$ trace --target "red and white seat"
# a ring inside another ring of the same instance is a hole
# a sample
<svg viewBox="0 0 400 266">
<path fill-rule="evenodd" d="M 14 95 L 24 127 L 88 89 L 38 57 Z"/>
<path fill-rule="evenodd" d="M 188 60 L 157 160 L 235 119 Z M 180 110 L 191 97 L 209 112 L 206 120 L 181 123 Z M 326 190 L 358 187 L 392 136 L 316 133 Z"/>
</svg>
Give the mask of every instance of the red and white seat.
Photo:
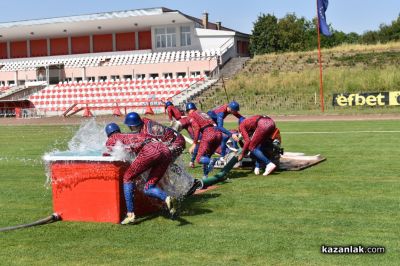
<svg viewBox="0 0 400 266">
<path fill-rule="evenodd" d="M 29 97 L 29 100 L 32 101 L 36 108 L 43 109 L 50 111 L 64 111 L 73 104 L 88 105 L 97 108 L 111 108 L 117 104 L 122 107 L 127 106 L 147 105 L 148 102 L 159 102 L 164 101 L 189 88 L 195 83 L 204 80 L 204 77 L 199 77 L 195 78 L 162 79 L 148 79 L 118 80 L 109 80 L 97 82 L 91 82 L 85 81 L 79 82 L 64 82 L 54 86 L 50 86 Z"/>
</svg>

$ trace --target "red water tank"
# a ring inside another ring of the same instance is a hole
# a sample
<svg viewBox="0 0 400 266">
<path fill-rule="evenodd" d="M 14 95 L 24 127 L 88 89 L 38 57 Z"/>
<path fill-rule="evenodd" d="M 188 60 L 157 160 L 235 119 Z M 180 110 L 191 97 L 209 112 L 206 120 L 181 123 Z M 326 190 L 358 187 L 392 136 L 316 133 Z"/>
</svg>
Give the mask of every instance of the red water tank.
<svg viewBox="0 0 400 266">
<path fill-rule="evenodd" d="M 51 177 L 52 181 L 53 203 L 54 212 L 59 213 L 63 221 L 79 221 L 119 223 L 125 215 L 126 211 L 121 178 L 129 163 L 125 163 L 117 161 L 65 161 L 59 160 L 50 162 Z M 135 215 L 140 216 L 156 212 L 161 208 L 161 204 L 158 200 L 145 196 L 138 188 L 134 194 L 135 210 Z"/>
</svg>

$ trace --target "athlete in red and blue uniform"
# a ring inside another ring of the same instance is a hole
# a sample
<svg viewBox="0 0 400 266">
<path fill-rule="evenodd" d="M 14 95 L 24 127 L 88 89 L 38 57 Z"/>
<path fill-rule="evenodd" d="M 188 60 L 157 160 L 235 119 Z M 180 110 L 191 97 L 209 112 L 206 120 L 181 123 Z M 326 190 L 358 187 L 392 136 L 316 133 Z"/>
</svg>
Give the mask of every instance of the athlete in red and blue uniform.
<svg viewBox="0 0 400 266">
<path fill-rule="evenodd" d="M 182 111 L 175 106 L 173 104 L 170 100 L 165 103 L 166 112 L 167 110 L 168 117 L 171 123 L 170 126 L 172 127 L 176 127 L 175 129 L 179 131 L 186 129 L 188 132 L 191 138 L 193 139 L 193 129 L 190 124 L 189 119 L 188 117 L 182 116 L 185 114 Z M 194 163 L 196 156 L 197 152 L 197 148 L 192 155 L 191 162 L 190 160 L 189 166 L 194 169 Z M 178 123 L 177 125 L 173 126 L 175 124 L 173 123 Z M 180 127 L 182 129 L 177 129 Z"/>
<path fill-rule="evenodd" d="M 180 122 L 180 126 L 182 130 L 185 129 L 188 133 L 189 135 L 193 140 L 194 136 L 194 130 L 191 123 L 190 122 L 190 118 L 188 117 L 183 117 L 178 121 Z"/>
<path fill-rule="evenodd" d="M 141 133 L 148 137 L 162 142 L 166 144 L 170 149 L 172 153 L 175 158 L 182 154 L 186 143 L 184 137 L 178 132 L 173 129 L 160 124 L 153 120 L 146 118 L 141 118 L 139 114 L 135 112 L 131 112 L 126 115 L 124 123 L 130 128 L 133 133 Z"/>
<path fill-rule="evenodd" d="M 190 120 L 190 122 L 194 130 L 193 143 L 189 150 L 192 155 L 199 140 L 200 133 L 202 136 L 199 144 L 198 151 L 196 158 L 196 162 L 203 164 L 203 173 L 205 177 L 209 175 L 207 174 L 212 171 L 216 160 L 211 159 L 211 157 L 221 143 L 222 139 L 222 133 L 216 128 L 212 119 L 205 113 L 198 111 L 196 106 L 193 102 L 186 103 L 186 111 Z"/>
<path fill-rule="evenodd" d="M 130 150 L 129 151 L 137 155 L 137 156 L 123 175 L 123 184 L 124 194 L 127 210 L 127 216 L 120 224 L 126 224 L 133 223 L 135 218 L 133 197 L 135 188 L 134 180 L 138 178 L 143 173 L 148 170 L 150 170 L 144 189 L 144 193 L 145 195 L 159 199 L 164 202 L 165 202 L 172 215 L 175 211 L 174 206 L 175 200 L 164 191 L 156 185 L 164 175 L 168 168 L 169 164 L 174 160 L 170 150 L 167 145 L 160 141 L 157 141 L 141 133 L 131 134 L 121 134 L 119 127 L 114 123 L 106 125 L 106 131 L 108 138 L 106 146 L 110 151 L 119 141 Z"/>
<path fill-rule="evenodd" d="M 190 118 L 188 117 L 182 117 L 179 121 L 181 129 L 179 130 L 181 130 L 185 129 L 188 133 L 191 139 L 193 140 L 194 138 L 194 130 L 191 123 L 190 122 Z M 190 167 L 193 168 L 195 167 L 195 160 L 197 156 L 198 150 L 199 145 L 197 144 L 191 157 L 191 160 L 189 164 Z M 201 135 L 200 133 L 199 140 L 201 139 Z"/>
<path fill-rule="evenodd" d="M 272 136 L 274 133 L 276 128 L 275 123 L 271 118 L 267 116 L 256 115 L 245 119 L 241 122 L 239 127 L 239 131 L 243 137 L 244 143 L 243 147 L 242 152 L 239 156 L 239 161 L 243 159 L 249 150 L 253 156 L 255 156 L 258 163 L 262 163 L 266 165 L 265 171 L 263 175 L 265 176 L 271 173 L 276 169 L 276 165 L 267 158 L 264 154 L 261 149 L 262 144 L 266 141 L 270 141 Z M 254 172 L 258 175 L 260 170 L 257 166 Z"/>
<path fill-rule="evenodd" d="M 165 104 L 166 111 L 168 115 L 169 120 L 171 121 L 175 120 L 179 121 L 182 117 L 183 113 L 182 115 L 181 109 L 180 111 L 176 106 L 175 107 L 171 101 L 167 101 Z"/>
<path fill-rule="evenodd" d="M 230 114 L 231 114 L 238 118 L 240 123 L 244 118 L 239 112 L 240 108 L 240 104 L 235 101 L 233 101 L 228 104 L 225 104 L 215 108 L 214 109 L 207 112 L 207 113 L 213 120 L 216 124 L 217 125 L 217 129 L 224 133 L 222 142 L 221 143 L 221 157 L 225 156 L 226 146 L 227 141 L 233 136 L 231 132 L 225 128 L 224 127 L 224 119 Z M 236 142 L 238 139 L 234 137 Z"/>
<path fill-rule="evenodd" d="M 236 150 L 239 149 L 239 142 L 234 140 L 235 139 L 231 139 L 231 148 L 236 149 Z M 239 135 L 239 134 L 238 130 L 228 130 L 232 133 L 231 134 L 235 135 Z M 227 144 L 226 146 L 225 155 L 231 151 L 233 150 L 229 148 Z M 216 151 L 216 153 L 221 154 L 222 154 L 221 145 Z"/>
</svg>

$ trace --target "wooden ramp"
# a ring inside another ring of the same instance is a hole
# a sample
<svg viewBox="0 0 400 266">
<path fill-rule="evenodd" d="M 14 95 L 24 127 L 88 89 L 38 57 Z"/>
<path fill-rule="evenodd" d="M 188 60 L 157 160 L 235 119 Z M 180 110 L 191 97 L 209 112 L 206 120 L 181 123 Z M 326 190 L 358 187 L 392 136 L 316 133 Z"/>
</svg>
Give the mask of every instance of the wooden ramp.
<svg viewBox="0 0 400 266">
<path fill-rule="evenodd" d="M 297 171 L 302 170 L 304 169 L 315 165 L 326 160 L 327 159 L 323 157 L 320 155 L 308 156 L 301 154 L 289 153 L 285 153 L 281 156 L 280 160 L 280 164 L 279 168 L 280 170 Z"/>
<path fill-rule="evenodd" d="M 309 156 L 302 153 L 286 152 L 281 156 L 280 161 L 279 170 L 288 171 L 299 171 L 318 164 L 326 160 L 326 158 L 318 154 L 318 155 Z M 247 157 L 242 160 L 242 161 L 237 163 L 233 168 L 254 168 L 254 160 Z M 222 166 L 218 160 L 214 168 L 221 168 L 225 165 L 223 163 Z"/>
</svg>

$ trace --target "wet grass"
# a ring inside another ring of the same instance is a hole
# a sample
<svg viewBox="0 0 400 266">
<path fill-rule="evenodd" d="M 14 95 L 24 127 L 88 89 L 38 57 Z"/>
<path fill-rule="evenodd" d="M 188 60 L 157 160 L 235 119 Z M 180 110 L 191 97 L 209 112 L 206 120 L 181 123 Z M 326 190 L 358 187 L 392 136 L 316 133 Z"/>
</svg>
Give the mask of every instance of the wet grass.
<svg viewBox="0 0 400 266">
<path fill-rule="evenodd" d="M 396 265 L 400 259 L 400 225 L 398 211 L 400 204 L 400 174 L 398 165 L 400 133 L 344 132 L 349 131 L 400 131 L 398 121 L 356 121 L 352 122 L 279 122 L 285 149 L 289 151 L 299 151 L 311 154 L 322 153 L 328 160 L 317 166 L 298 172 L 280 172 L 267 177 L 254 176 L 250 170 L 236 170 L 229 174 L 230 180 L 214 190 L 186 200 L 183 204 L 180 218 L 174 221 L 157 214 L 143 219 L 135 226 L 124 226 L 100 223 L 60 222 L 39 227 L 0 233 L 0 265 L 139 265 L 299 265 Z M 51 191 L 44 187 L 45 180 L 44 167 L 40 159 L 45 152 L 55 148 L 63 149 L 77 127 L 50 126 L 46 127 L 26 126 L 20 127 L 2 126 L 0 133 L 0 208 L 1 212 L 0 227 L 29 222 L 46 216 L 52 213 Z M 378 245 L 386 247 L 386 253 L 378 255 L 322 255 L 319 247 L 323 245 Z M 193 175 L 200 175 L 199 167 L 193 171 Z"/>
</svg>

